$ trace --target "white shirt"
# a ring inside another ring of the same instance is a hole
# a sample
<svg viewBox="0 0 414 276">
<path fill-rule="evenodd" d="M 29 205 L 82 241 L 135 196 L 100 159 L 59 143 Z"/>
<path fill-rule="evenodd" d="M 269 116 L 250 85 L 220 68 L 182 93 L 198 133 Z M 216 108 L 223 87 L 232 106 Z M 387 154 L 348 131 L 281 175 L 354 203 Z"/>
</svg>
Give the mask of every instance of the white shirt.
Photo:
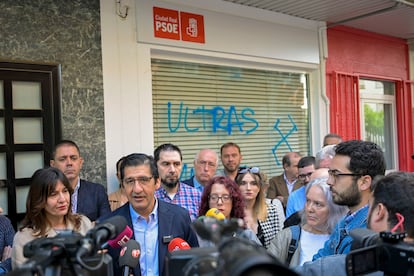
<svg viewBox="0 0 414 276">
<path fill-rule="evenodd" d="M 311 233 L 307 231 L 302 228 L 300 240 L 300 245 L 301 249 L 300 256 L 300 265 L 308 261 L 312 261 L 313 255 L 317 253 L 319 249 L 323 247 L 325 242 L 329 238 L 330 234 L 317 234 Z"/>
</svg>

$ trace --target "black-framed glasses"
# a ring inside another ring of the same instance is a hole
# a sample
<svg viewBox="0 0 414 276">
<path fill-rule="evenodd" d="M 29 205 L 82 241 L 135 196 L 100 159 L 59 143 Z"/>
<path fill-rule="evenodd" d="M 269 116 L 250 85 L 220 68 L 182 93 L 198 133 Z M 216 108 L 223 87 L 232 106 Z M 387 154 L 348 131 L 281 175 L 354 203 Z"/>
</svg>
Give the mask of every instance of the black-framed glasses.
<svg viewBox="0 0 414 276">
<path fill-rule="evenodd" d="M 210 196 L 208 197 L 211 202 L 217 202 L 221 199 L 223 203 L 227 203 L 228 202 L 232 199 L 231 195 L 227 194 L 220 196 L 216 194 L 210 194 L 212 195 L 208 195 Z"/>
<path fill-rule="evenodd" d="M 128 178 L 124 179 L 124 181 L 125 185 L 130 186 L 132 186 L 137 182 L 142 185 L 145 185 L 149 183 L 153 177 L 153 176 L 148 177 L 144 176 L 140 177 L 134 178 Z"/>
<path fill-rule="evenodd" d="M 362 174 L 354 173 L 342 173 L 337 170 L 328 170 L 328 172 L 329 176 L 334 178 L 336 180 L 338 177 L 343 176 L 362 176 Z"/>
<path fill-rule="evenodd" d="M 300 180 L 305 180 L 306 178 L 310 178 L 313 173 L 314 172 L 310 172 L 306 174 L 299 174 L 298 177 Z"/>
</svg>

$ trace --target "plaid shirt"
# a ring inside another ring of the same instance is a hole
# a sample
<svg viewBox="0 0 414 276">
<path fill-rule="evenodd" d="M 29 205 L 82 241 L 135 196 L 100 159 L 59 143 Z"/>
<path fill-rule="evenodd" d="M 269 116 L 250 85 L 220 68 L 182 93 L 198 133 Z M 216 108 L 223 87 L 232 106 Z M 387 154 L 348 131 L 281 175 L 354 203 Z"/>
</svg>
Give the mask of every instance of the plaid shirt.
<svg viewBox="0 0 414 276">
<path fill-rule="evenodd" d="M 188 210 L 190 215 L 191 220 L 195 220 L 198 216 L 199 209 L 201 197 L 201 192 L 195 188 L 180 182 L 178 186 L 178 190 L 173 199 L 169 197 L 166 190 L 162 186 L 155 192 L 155 196 L 160 199 L 166 202 L 178 205 Z"/>
</svg>

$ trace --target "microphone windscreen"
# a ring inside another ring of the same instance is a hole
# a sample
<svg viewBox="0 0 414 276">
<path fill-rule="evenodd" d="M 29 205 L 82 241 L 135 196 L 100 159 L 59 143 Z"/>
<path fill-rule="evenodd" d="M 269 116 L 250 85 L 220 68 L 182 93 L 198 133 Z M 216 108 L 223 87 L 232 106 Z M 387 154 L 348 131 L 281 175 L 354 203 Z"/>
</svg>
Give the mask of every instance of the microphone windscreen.
<svg viewBox="0 0 414 276">
<path fill-rule="evenodd" d="M 109 239 L 113 239 L 117 237 L 128 225 L 127 221 L 126 220 L 123 216 L 113 216 L 101 222 L 97 225 L 94 227 L 97 231 L 98 230 L 103 228 L 109 230 L 110 234 L 111 235 L 107 238 Z"/>
<path fill-rule="evenodd" d="M 216 208 L 212 208 L 208 210 L 205 215 L 207 217 L 213 217 L 217 219 L 218 220 L 225 220 L 225 217 L 223 213 L 221 212 Z"/>
<path fill-rule="evenodd" d="M 177 238 L 179 237 L 172 239 L 168 245 L 168 251 L 170 252 L 180 250 L 184 250 L 191 249 L 191 247 L 186 241 L 181 238 Z"/>
<path fill-rule="evenodd" d="M 126 243 L 130 240 L 133 235 L 133 232 L 131 228 L 127 225 L 123 231 L 117 236 L 113 239 L 107 241 L 108 245 L 112 248 L 119 248 L 126 245 Z"/>
<path fill-rule="evenodd" d="M 136 267 L 137 266 L 139 262 L 140 252 L 140 246 L 138 242 L 132 239 L 130 239 L 126 244 L 120 251 L 119 264 L 120 267 L 124 267 L 126 266 L 132 268 Z"/>
</svg>

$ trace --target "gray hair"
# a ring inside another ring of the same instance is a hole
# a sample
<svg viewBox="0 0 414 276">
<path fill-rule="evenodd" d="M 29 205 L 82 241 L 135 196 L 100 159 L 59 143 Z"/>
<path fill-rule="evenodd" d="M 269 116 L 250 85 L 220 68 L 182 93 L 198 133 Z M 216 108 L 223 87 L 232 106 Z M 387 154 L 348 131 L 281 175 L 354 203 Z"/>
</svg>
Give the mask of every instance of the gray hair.
<svg viewBox="0 0 414 276">
<path fill-rule="evenodd" d="M 332 194 L 329 186 L 327 183 L 328 178 L 322 177 L 324 178 L 316 178 L 310 181 L 306 186 L 305 194 L 307 195 L 311 187 L 315 186 L 320 188 L 325 196 L 328 205 L 329 211 L 328 219 L 326 225 L 327 233 L 331 233 L 338 222 L 348 211 L 348 207 L 335 204 L 332 199 Z M 301 211 L 301 225 L 306 224 L 306 217 L 305 206 Z"/>
<path fill-rule="evenodd" d="M 335 155 L 335 146 L 337 145 L 329 145 L 325 146 L 320 150 L 316 153 L 315 158 L 315 169 L 320 168 L 320 165 L 323 160 L 329 160 L 331 161 Z"/>
</svg>

